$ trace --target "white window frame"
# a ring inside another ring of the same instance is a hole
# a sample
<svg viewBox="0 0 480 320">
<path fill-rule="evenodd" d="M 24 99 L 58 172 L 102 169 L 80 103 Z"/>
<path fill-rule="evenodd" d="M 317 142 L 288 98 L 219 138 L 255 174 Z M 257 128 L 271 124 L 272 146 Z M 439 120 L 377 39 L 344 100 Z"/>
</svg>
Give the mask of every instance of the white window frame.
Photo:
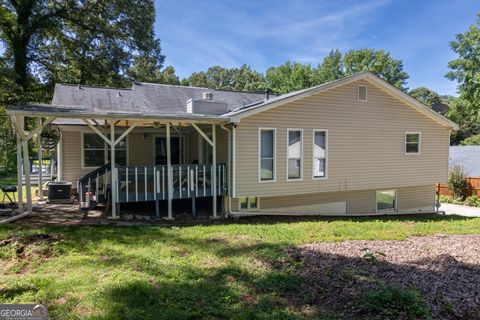
<svg viewBox="0 0 480 320">
<path fill-rule="evenodd" d="M 406 156 L 416 155 L 420 155 L 421 154 L 422 144 L 422 137 L 421 132 L 405 132 L 404 139 L 404 152 Z M 418 134 L 419 138 L 418 145 L 418 152 L 407 152 L 407 135 L 409 135 L 410 134 Z"/>
<path fill-rule="evenodd" d="M 277 128 L 274 128 L 260 127 L 258 131 L 258 182 L 261 183 L 269 183 L 276 182 L 276 178 L 277 158 L 276 154 L 277 148 Z M 273 139 L 273 179 L 269 180 L 261 180 L 261 132 L 263 131 L 273 131 L 274 136 Z"/>
<path fill-rule="evenodd" d="M 238 211 L 259 211 L 260 209 L 260 197 L 254 196 L 245 196 L 243 197 L 238 197 Z M 252 198 L 256 198 L 257 200 L 257 204 L 256 208 L 251 208 L 250 205 L 250 199 Z M 241 208 L 241 203 L 240 199 L 242 198 L 246 198 L 247 200 L 247 209 Z"/>
<path fill-rule="evenodd" d="M 329 154 L 328 156 L 329 149 L 328 142 L 329 134 L 327 129 L 314 129 L 312 135 L 312 179 L 315 180 L 324 180 L 328 179 L 328 168 Z M 316 177 L 315 174 L 315 154 L 314 150 L 315 146 L 315 133 L 317 132 L 324 132 L 325 134 L 325 150 L 326 148 L 325 157 L 325 176 L 323 177 Z"/>
<path fill-rule="evenodd" d="M 84 151 L 85 151 L 84 144 L 84 135 L 87 134 L 92 134 L 99 135 L 93 131 L 83 130 L 81 132 L 80 130 L 81 142 L 81 169 L 88 169 L 86 170 L 95 169 L 99 167 L 95 167 L 85 166 L 85 162 Z M 128 167 L 129 163 L 129 136 L 128 134 L 125 138 L 126 142 L 126 164 Z M 102 140 L 104 144 L 104 163 L 105 165 L 108 161 L 108 155 L 109 149 L 107 144 L 102 138 Z M 124 132 L 119 132 L 115 133 L 120 135 Z M 106 137 L 109 134 L 105 134 Z"/>
<path fill-rule="evenodd" d="M 397 189 L 383 189 L 381 190 L 376 190 L 375 193 L 375 203 L 376 213 L 394 213 L 398 212 L 398 193 Z M 395 195 L 394 201 L 395 203 L 394 209 L 378 209 L 378 193 L 383 192 L 387 192 L 389 191 L 394 191 Z"/>
<path fill-rule="evenodd" d="M 368 100 L 368 86 L 366 85 L 358 85 L 357 88 L 357 101 L 363 102 L 367 102 Z M 360 97 L 360 87 L 364 87 L 365 89 L 365 100 L 361 100 Z"/>
<path fill-rule="evenodd" d="M 286 147 L 286 181 L 303 181 L 303 170 L 304 162 L 303 158 L 304 148 L 304 138 L 303 129 L 299 128 L 287 128 Z M 300 137 L 301 141 L 300 152 L 300 177 L 298 178 L 289 178 L 288 174 L 289 164 L 288 165 L 289 157 L 289 149 L 288 151 L 289 143 L 289 133 L 292 131 L 300 131 L 301 136 Z"/>
</svg>

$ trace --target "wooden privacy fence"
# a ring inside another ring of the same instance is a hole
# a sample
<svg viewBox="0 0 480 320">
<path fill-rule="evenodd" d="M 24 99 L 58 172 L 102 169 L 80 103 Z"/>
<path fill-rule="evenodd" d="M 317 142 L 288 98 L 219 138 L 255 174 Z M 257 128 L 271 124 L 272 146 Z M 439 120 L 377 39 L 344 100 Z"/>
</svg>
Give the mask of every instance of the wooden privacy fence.
<svg viewBox="0 0 480 320">
<path fill-rule="evenodd" d="M 478 195 L 476 196 L 480 197 L 480 177 L 470 177 L 466 179 L 467 181 L 468 187 L 465 193 L 465 196 Z M 437 187 L 437 193 L 441 195 L 452 196 L 452 192 L 448 189 L 448 184 L 438 184 Z"/>
</svg>

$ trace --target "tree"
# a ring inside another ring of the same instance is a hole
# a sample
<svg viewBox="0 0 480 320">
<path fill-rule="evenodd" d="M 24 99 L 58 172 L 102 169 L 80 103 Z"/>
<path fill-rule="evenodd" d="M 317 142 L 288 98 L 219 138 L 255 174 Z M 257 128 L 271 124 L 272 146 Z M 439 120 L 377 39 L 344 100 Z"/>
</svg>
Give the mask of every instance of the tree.
<svg viewBox="0 0 480 320">
<path fill-rule="evenodd" d="M 63 81 L 103 85 L 122 85 L 129 80 L 128 72 L 131 65 L 140 60 L 143 62 L 137 67 L 137 75 L 141 69 L 147 74 L 153 68 L 161 68 L 164 58 L 160 53 L 160 41 L 154 38 L 153 25 L 155 18 L 153 0 L 137 0 L 133 1 L 115 0 L 110 1 L 80 0 L 51 1 L 43 0 L 0 0 L 0 38 L 6 47 L 6 57 L 12 61 L 16 84 L 24 91 L 28 90 L 29 81 L 36 76 L 45 81 Z"/>
<path fill-rule="evenodd" d="M 365 48 L 366 49 L 352 50 L 346 53 L 343 57 L 344 73 L 347 75 L 354 74 L 363 71 L 370 71 L 399 89 L 406 91 L 408 89 L 406 86 L 406 81 L 409 76 L 403 69 L 403 61 L 401 60 L 395 59 L 387 52 L 383 50 L 377 50 Z"/>
<path fill-rule="evenodd" d="M 459 95 L 448 114 L 450 118 L 459 124 L 460 129 L 452 135 L 452 143 L 458 143 L 473 135 L 480 134 L 480 13 L 477 18 L 476 24 L 471 26 L 465 33 L 455 35 L 456 40 L 449 43 L 450 47 L 459 57 L 449 62 L 448 66 L 451 70 L 445 75 L 448 79 L 457 81 Z"/>
<path fill-rule="evenodd" d="M 344 77 L 345 73 L 343 61 L 341 52 L 338 49 L 330 51 L 329 55 L 325 57 L 322 63 L 318 65 L 316 69 L 314 69 L 313 81 L 316 85 L 335 80 Z"/>
<path fill-rule="evenodd" d="M 480 134 L 476 134 L 478 135 L 472 135 L 460 142 L 460 145 L 467 146 L 480 146 Z"/>
<path fill-rule="evenodd" d="M 418 87 L 408 92 L 409 95 L 426 105 L 431 107 L 433 105 L 442 103 L 442 100 L 439 94 L 434 91 L 429 89 L 425 87 Z"/>
<path fill-rule="evenodd" d="M 182 80 L 182 85 L 186 85 L 198 87 L 205 87 L 213 89 L 222 90 L 251 91 L 257 91 L 265 89 L 265 81 L 263 75 L 256 71 L 252 70 L 250 66 L 244 64 L 239 68 L 226 68 L 219 66 L 212 66 L 206 71 L 194 72 L 187 78 Z"/>
<path fill-rule="evenodd" d="M 266 74 L 266 81 L 269 89 L 276 94 L 284 94 L 290 92 L 307 88 L 312 86 L 314 82 L 313 70 L 311 66 L 295 62 L 288 61 L 280 66 L 268 68 Z"/>
</svg>

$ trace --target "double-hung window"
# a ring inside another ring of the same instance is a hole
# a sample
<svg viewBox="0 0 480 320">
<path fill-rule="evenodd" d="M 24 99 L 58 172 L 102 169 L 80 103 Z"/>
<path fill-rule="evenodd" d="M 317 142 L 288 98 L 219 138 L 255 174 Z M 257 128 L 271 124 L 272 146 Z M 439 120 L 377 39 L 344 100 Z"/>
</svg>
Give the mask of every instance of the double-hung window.
<svg viewBox="0 0 480 320">
<path fill-rule="evenodd" d="M 421 148 L 421 134 L 417 132 L 409 132 L 405 133 L 405 153 L 408 154 L 420 154 Z"/>
<path fill-rule="evenodd" d="M 103 139 L 95 133 L 83 133 L 83 167 L 85 168 L 94 167 L 98 167 L 103 165 L 105 160 L 105 143 Z"/>
<path fill-rule="evenodd" d="M 288 129 L 287 132 L 288 145 L 287 150 L 287 180 L 297 180 L 302 179 L 302 171 L 303 163 L 302 165 L 303 142 L 303 131 L 299 129 Z"/>
<path fill-rule="evenodd" d="M 313 135 L 313 174 L 314 178 L 325 178 L 327 175 L 327 130 L 314 130 Z"/>
<path fill-rule="evenodd" d="M 276 138 L 276 129 L 260 129 L 259 136 L 259 181 L 275 181 L 275 158 L 276 148 L 275 144 Z"/>
</svg>

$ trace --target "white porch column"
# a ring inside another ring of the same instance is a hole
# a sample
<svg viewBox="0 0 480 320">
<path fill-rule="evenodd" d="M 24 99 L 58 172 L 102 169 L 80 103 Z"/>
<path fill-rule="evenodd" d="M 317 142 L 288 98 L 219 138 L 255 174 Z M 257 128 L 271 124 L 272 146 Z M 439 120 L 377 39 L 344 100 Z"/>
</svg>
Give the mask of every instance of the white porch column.
<svg viewBox="0 0 480 320">
<path fill-rule="evenodd" d="M 23 205 L 23 188 L 22 159 L 22 148 L 20 136 L 18 132 L 16 133 L 17 145 L 17 155 L 16 153 L 17 161 L 17 178 L 18 200 L 18 210 L 21 214 L 24 210 Z"/>
<path fill-rule="evenodd" d="M 116 208 L 117 204 L 117 178 L 116 174 L 115 151 L 115 123 L 112 121 L 110 125 L 110 137 L 111 159 L 111 194 L 112 204 L 111 202 L 112 208 L 112 218 L 115 219 L 117 218 L 117 212 Z"/>
<path fill-rule="evenodd" d="M 213 170 L 212 193 L 212 201 L 213 209 L 212 216 L 213 218 L 217 218 L 217 177 L 216 156 L 216 125 L 212 124 L 212 159 Z"/>
<path fill-rule="evenodd" d="M 25 175 L 26 197 L 27 204 L 26 209 L 27 207 L 27 212 L 32 212 L 32 196 L 31 192 L 30 171 L 30 165 L 28 149 L 28 140 L 24 139 L 22 142 L 23 154 L 24 173 Z"/>
<path fill-rule="evenodd" d="M 43 200 L 43 172 L 42 174 L 43 166 L 42 147 L 40 139 L 40 134 L 37 135 L 38 153 L 38 159 L 39 163 L 38 168 L 39 172 L 38 173 L 38 192 L 39 200 Z M 40 116 L 37 120 L 38 126 L 40 127 L 42 126 L 42 122 Z"/>
<path fill-rule="evenodd" d="M 173 187 L 173 175 L 171 161 L 171 146 L 170 123 L 166 123 L 166 128 L 167 160 L 167 170 L 168 198 L 168 214 L 167 219 L 169 220 L 173 220 L 172 209 Z"/>
</svg>

